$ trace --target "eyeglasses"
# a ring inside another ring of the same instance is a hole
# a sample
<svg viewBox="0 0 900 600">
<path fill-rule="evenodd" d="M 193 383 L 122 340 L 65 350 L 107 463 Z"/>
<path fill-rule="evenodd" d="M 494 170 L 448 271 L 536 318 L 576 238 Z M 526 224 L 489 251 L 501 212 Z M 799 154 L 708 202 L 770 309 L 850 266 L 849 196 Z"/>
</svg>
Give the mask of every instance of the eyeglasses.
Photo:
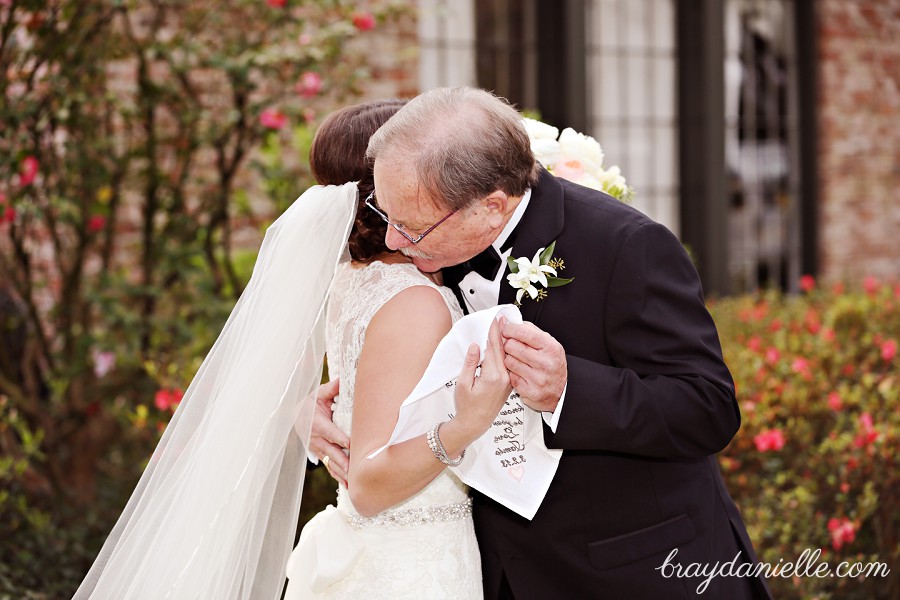
<svg viewBox="0 0 900 600">
<path fill-rule="evenodd" d="M 375 192 L 374 191 L 365 199 L 365 204 L 384 220 L 390 226 L 405 238 L 413 244 L 418 244 L 423 238 L 451 216 L 457 211 L 453 210 L 427 229 L 417 237 L 413 237 L 407 232 L 402 224 L 398 224 L 391 222 L 387 215 L 378 208 L 376 204 Z"/>
</svg>

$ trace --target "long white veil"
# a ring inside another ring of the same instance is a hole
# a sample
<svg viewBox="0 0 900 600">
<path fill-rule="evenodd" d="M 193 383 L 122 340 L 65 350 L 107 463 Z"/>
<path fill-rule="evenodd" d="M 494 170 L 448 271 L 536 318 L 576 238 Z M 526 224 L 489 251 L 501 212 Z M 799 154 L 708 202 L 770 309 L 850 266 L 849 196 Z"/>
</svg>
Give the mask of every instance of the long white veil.
<svg viewBox="0 0 900 600">
<path fill-rule="evenodd" d="M 354 182 L 342 186 L 312 187 L 268 228 L 250 282 L 184 396 L 127 505 L 73 600 L 160 600 L 164 599 L 277 600 L 280 596 L 297 523 L 311 423 L 324 355 L 324 306 L 336 268 L 343 256 L 357 207 L 357 186 Z"/>
</svg>

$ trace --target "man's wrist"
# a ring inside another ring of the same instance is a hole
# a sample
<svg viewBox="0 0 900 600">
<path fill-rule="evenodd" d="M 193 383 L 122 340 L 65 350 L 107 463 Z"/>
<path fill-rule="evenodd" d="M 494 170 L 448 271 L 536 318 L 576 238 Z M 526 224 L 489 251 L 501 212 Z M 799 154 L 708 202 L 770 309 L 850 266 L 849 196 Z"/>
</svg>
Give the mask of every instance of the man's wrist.
<svg viewBox="0 0 900 600">
<path fill-rule="evenodd" d="M 559 399 L 556 404 L 555 408 L 551 411 L 543 411 L 542 416 L 544 420 L 554 433 L 556 432 L 567 390 L 567 382 L 561 394 Z"/>
</svg>

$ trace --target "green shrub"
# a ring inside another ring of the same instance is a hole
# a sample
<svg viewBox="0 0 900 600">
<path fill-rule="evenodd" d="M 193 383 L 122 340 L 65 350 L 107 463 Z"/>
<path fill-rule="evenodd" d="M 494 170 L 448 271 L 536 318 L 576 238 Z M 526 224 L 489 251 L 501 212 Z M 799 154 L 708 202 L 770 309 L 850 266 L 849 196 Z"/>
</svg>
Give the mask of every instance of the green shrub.
<svg viewBox="0 0 900 600">
<path fill-rule="evenodd" d="M 867 579 L 797 577 L 769 579 L 776 598 L 897 598 L 900 593 L 900 444 L 900 416 L 897 347 L 900 336 L 900 291 L 867 278 L 863 291 L 845 292 L 840 284 L 829 290 L 819 289 L 812 278 L 804 276 L 802 296 L 785 296 L 775 293 L 729 299 L 712 304 L 728 364 L 734 376 L 743 419 L 741 431 L 719 459 L 730 490 L 739 505 L 761 560 L 773 564 L 797 560 L 804 549 L 823 549 L 822 559 L 834 568 L 841 562 L 886 562 L 891 575 Z"/>
<path fill-rule="evenodd" d="M 317 118 L 357 98 L 367 76 L 368 31 L 404 16 L 403 2 L 372 0 L 363 8 L 351 0 L 256 0 L 168 2 L 133 0 L 11 0 L 0 3 L 0 457 L 0 598 L 70 598 L 133 488 L 178 398 L 212 344 L 247 280 L 256 252 L 244 250 L 310 182 L 306 152 Z"/>
</svg>

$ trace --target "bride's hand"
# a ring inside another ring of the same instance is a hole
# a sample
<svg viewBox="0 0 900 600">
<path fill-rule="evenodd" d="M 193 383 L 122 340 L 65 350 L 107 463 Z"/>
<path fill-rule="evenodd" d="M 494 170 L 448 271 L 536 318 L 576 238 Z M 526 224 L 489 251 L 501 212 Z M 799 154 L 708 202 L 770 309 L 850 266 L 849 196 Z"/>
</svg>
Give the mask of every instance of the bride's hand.
<svg viewBox="0 0 900 600">
<path fill-rule="evenodd" d="M 314 413 L 310 435 L 310 451 L 324 462 L 330 475 L 340 483 L 346 486 L 349 470 L 349 458 L 345 449 L 349 449 L 350 443 L 350 438 L 334 424 L 332 419 L 333 415 L 332 408 L 335 396 L 339 394 L 339 380 L 335 379 L 319 386 L 316 408 Z"/>
<path fill-rule="evenodd" d="M 457 379 L 455 398 L 457 411 L 454 421 L 473 435 L 473 441 L 487 430 L 503 406 L 512 390 L 509 374 L 504 363 L 506 355 L 503 347 L 499 323 L 496 319 L 490 327 L 484 359 L 481 364 L 480 375 L 475 377 L 480 353 L 477 344 L 472 344 L 469 348 L 462 371 Z"/>
</svg>

